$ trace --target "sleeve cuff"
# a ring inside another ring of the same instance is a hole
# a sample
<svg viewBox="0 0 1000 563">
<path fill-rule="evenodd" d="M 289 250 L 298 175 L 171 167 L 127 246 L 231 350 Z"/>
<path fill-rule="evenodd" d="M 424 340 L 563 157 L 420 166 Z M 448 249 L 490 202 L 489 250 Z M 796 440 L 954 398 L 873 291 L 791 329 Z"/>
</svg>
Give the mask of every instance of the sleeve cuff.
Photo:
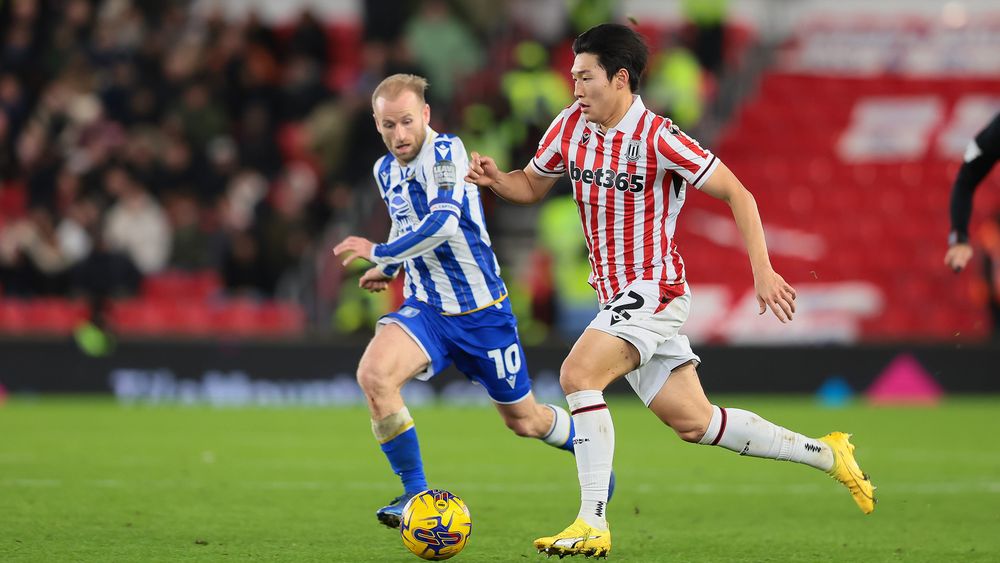
<svg viewBox="0 0 1000 563">
<path fill-rule="evenodd" d="M 712 154 L 710 161 L 695 178 L 690 184 L 699 190 L 708 180 L 714 172 L 720 162 L 716 155 Z"/>
<path fill-rule="evenodd" d="M 956 231 L 952 231 L 949 235 L 948 240 L 948 245 L 953 246 L 957 244 L 968 244 L 969 238 L 967 233 L 961 233 Z"/>
<path fill-rule="evenodd" d="M 530 162 L 532 166 L 538 174 L 543 176 L 554 177 L 558 177 L 565 173 L 565 169 L 558 171 L 549 171 L 542 168 L 536 163 L 536 159 L 532 158 Z"/>
</svg>

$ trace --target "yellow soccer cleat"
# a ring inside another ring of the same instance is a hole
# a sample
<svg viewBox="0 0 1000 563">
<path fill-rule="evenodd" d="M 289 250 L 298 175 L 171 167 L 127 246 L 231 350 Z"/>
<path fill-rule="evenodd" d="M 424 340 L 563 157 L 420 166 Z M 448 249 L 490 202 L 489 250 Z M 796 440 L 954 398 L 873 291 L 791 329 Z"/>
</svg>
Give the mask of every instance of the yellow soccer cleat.
<svg viewBox="0 0 1000 563">
<path fill-rule="evenodd" d="M 607 557 L 611 547 L 611 536 L 609 530 L 600 530 L 592 527 L 579 517 L 574 523 L 558 534 L 548 537 L 543 537 L 535 540 L 534 545 L 539 552 L 550 556 L 557 555 L 561 558 L 567 556 L 583 555 L 587 557 Z"/>
<path fill-rule="evenodd" d="M 848 441 L 851 435 L 841 432 L 833 432 L 818 439 L 830 446 L 834 457 L 834 465 L 828 473 L 850 490 L 854 500 L 864 514 L 871 514 L 875 508 L 876 500 L 874 492 L 876 488 L 872 484 L 868 475 L 862 472 L 854 456 L 855 446 Z"/>
</svg>

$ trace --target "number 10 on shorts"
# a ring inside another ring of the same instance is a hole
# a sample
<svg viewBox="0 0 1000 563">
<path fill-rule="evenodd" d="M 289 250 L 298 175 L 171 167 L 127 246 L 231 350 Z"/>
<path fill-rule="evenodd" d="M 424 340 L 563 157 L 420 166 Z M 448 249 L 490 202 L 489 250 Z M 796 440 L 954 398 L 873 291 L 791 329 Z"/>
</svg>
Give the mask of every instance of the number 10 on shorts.
<svg viewBox="0 0 1000 563">
<path fill-rule="evenodd" d="M 492 359 L 495 365 L 498 379 L 506 380 L 512 389 L 515 387 L 517 374 L 520 370 L 521 366 L 521 359 L 518 345 L 516 342 L 503 350 L 499 349 L 495 349 L 488 351 L 487 355 Z"/>
</svg>

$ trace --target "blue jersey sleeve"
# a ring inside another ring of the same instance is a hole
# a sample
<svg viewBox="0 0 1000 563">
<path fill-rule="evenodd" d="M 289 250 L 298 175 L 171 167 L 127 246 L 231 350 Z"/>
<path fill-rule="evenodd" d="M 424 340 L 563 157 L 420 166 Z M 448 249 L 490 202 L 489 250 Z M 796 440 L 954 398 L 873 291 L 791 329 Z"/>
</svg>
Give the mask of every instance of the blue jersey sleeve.
<svg viewBox="0 0 1000 563">
<path fill-rule="evenodd" d="M 440 135 L 433 141 L 434 155 L 434 160 L 425 162 L 423 173 L 427 179 L 426 188 L 431 211 L 444 210 L 449 210 L 460 216 L 464 201 L 466 188 L 464 178 L 468 171 L 468 158 L 463 144 L 457 137 L 446 135 Z"/>
</svg>

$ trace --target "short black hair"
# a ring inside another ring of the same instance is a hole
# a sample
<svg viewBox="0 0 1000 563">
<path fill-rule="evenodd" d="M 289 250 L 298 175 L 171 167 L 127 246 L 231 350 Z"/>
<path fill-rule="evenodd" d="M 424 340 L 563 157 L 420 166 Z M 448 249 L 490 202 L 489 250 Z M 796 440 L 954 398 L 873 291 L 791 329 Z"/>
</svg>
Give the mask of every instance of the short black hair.
<svg viewBox="0 0 1000 563">
<path fill-rule="evenodd" d="M 605 23 L 590 28 L 575 39 L 572 47 L 574 54 L 589 53 L 597 56 L 598 64 L 605 69 L 609 80 L 621 69 L 625 69 L 629 75 L 629 85 L 633 94 L 638 90 L 641 76 L 645 70 L 649 54 L 648 47 L 640 34 L 631 28 L 620 24 Z"/>
</svg>

